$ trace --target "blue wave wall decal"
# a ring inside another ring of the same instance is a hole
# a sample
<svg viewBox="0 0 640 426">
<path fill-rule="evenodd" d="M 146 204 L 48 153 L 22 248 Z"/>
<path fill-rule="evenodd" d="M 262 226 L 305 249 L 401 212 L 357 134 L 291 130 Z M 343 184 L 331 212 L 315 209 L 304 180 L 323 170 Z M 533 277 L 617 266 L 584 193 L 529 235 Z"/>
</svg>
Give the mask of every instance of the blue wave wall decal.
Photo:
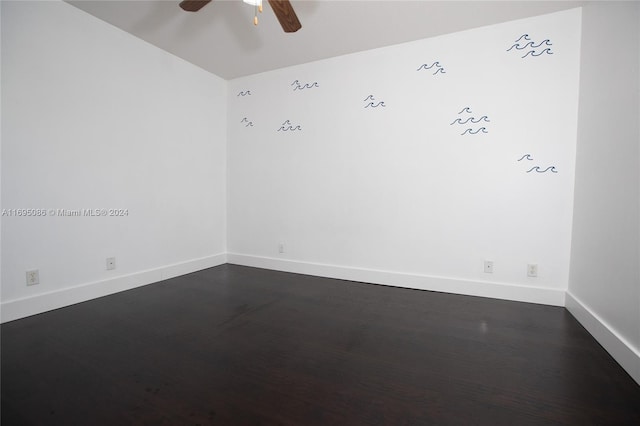
<svg viewBox="0 0 640 426">
<path fill-rule="evenodd" d="M 472 118 L 471 116 L 471 122 L 473 123 L 477 123 L 481 121 L 490 122 L 490 121 L 486 115 L 481 116 L 478 120 L 474 120 L 473 116 Z"/>
<path fill-rule="evenodd" d="M 531 51 L 526 53 L 522 58 L 526 58 L 529 55 L 536 57 L 541 55 L 545 53 L 550 54 L 548 55 L 554 54 L 552 53 L 550 48 L 545 48 L 545 49 L 541 51 L 542 52 L 536 54 L 534 49 Z"/>
<path fill-rule="evenodd" d="M 550 166 L 543 170 L 541 170 L 539 166 L 534 166 L 525 173 L 529 173 L 535 170 L 538 173 L 547 173 L 545 172 L 550 171 L 553 173 L 558 173 L 554 166 Z"/>
<path fill-rule="evenodd" d="M 485 127 L 482 127 L 473 132 L 473 129 L 469 128 L 464 131 L 461 135 L 470 134 L 474 134 L 474 135 L 482 131 L 482 133 L 488 133 L 488 132 Z"/>
<path fill-rule="evenodd" d="M 477 118 L 474 116 L 459 117 L 453 120 L 449 125 L 466 125 L 467 123 L 476 124 L 481 122 L 485 122 L 489 123 L 491 121 L 487 115 L 482 115 L 481 117 Z M 481 132 L 486 134 L 489 130 L 485 127 L 481 127 L 476 129 L 469 127 L 460 135 L 466 135 L 468 134 L 473 135 L 477 134 Z M 461 109 L 458 113 L 459 116 L 464 113 L 468 114 L 472 114 L 471 108 L 467 106 Z"/>
<path fill-rule="evenodd" d="M 546 39 L 540 43 L 536 45 L 533 45 L 532 43 L 531 47 L 535 49 L 543 45 L 544 44 L 548 46 L 551 46 L 552 44 L 549 39 Z"/>
<path fill-rule="evenodd" d="M 386 107 L 384 101 L 378 101 L 376 104 L 376 100 L 373 95 L 370 95 L 362 102 L 366 102 L 370 100 L 373 101 L 365 105 L 364 108 L 368 108 L 370 107 L 374 108 L 381 107 Z"/>
<path fill-rule="evenodd" d="M 478 123 L 481 121 L 490 122 L 490 121 L 486 115 L 483 115 L 483 116 L 476 120 L 475 117 L 470 117 L 463 121 L 460 121 L 463 119 L 459 118 L 458 118 L 451 123 L 449 124 L 452 125 L 456 123 L 460 124 L 465 124 L 468 122 L 475 123 L 473 124 Z"/>
<path fill-rule="evenodd" d="M 432 68 L 435 66 L 439 68 L 440 66 L 439 62 L 437 61 L 432 64 L 428 66 L 427 65 L 426 63 L 421 65 L 417 70 L 417 71 L 421 71 L 419 70 L 423 69 L 427 70 Z"/>
<path fill-rule="evenodd" d="M 446 72 L 442 66 L 439 62 L 440 61 L 436 61 L 429 65 L 426 63 L 422 64 L 417 70 L 417 71 L 424 70 L 429 70 L 435 67 L 435 72 L 432 73 L 432 75 L 435 75 L 439 73 L 446 73 Z"/>
<path fill-rule="evenodd" d="M 300 90 L 307 89 L 315 87 L 319 87 L 318 83 L 317 82 L 301 84 L 299 80 L 295 80 L 291 85 L 291 86 L 295 86 L 293 90 Z"/>
<path fill-rule="evenodd" d="M 508 52 L 513 49 L 518 50 L 532 49 L 520 58 L 525 58 L 529 56 L 536 57 L 541 55 L 545 53 L 549 54 L 553 54 L 550 48 L 546 48 L 537 54 L 536 49 L 544 45 L 545 46 L 553 46 L 549 38 L 545 39 L 541 42 L 537 43 L 529 38 L 528 34 L 522 34 L 511 46 L 507 51 Z M 523 39 L 527 41 L 524 45 L 520 44 L 520 41 Z"/>
<path fill-rule="evenodd" d="M 302 130 L 301 126 L 300 125 L 296 125 L 295 128 L 290 121 L 291 120 L 286 120 L 277 131 L 291 131 Z"/>
<path fill-rule="evenodd" d="M 514 47 L 517 50 L 523 50 L 528 47 L 530 47 L 532 46 L 534 42 L 529 42 L 524 45 L 525 46 L 520 46 L 520 44 L 518 43 L 516 43 L 510 47 L 507 51 L 511 51 Z"/>
</svg>

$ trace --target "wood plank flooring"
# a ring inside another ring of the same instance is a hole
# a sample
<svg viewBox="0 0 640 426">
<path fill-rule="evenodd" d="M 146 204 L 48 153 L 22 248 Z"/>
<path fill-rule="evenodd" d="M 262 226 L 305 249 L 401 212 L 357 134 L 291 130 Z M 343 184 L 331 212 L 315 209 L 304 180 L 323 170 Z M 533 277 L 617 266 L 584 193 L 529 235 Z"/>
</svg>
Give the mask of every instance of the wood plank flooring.
<svg viewBox="0 0 640 426">
<path fill-rule="evenodd" d="M 364 284 L 229 265 L 225 265 L 1 325 L 1 425 L 332 425 L 640 425 L 640 388 L 564 308 Z"/>
</svg>

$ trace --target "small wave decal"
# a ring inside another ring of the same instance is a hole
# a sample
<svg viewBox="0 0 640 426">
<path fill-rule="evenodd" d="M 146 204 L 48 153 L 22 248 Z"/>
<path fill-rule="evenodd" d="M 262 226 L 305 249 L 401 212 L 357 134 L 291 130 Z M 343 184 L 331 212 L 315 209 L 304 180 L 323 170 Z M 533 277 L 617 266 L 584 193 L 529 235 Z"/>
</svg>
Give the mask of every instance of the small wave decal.
<svg viewBox="0 0 640 426">
<path fill-rule="evenodd" d="M 488 133 L 487 125 L 473 126 L 473 125 L 481 123 L 490 123 L 491 121 L 487 115 L 481 115 L 478 119 L 473 114 L 471 108 L 467 106 L 463 108 L 457 113 L 458 117 L 453 120 L 450 124 L 450 126 L 466 126 L 466 129 L 459 135 L 475 135 L 481 133 Z"/>
<path fill-rule="evenodd" d="M 521 158 L 517 160 L 519 162 L 523 160 L 527 160 L 532 161 L 533 159 L 530 154 L 526 154 L 521 157 Z"/>
<path fill-rule="evenodd" d="M 295 125 L 290 122 L 290 120 L 285 120 L 277 131 L 301 131 L 302 129 L 300 125 Z"/>
<path fill-rule="evenodd" d="M 531 167 L 524 173 L 537 173 L 541 174 L 548 173 L 558 173 L 558 172 L 555 166 L 547 166 L 545 167 L 536 165 L 536 166 Z M 530 154 L 523 154 L 516 162 L 521 162 L 525 160 L 530 161 L 534 161 L 534 157 Z"/>
<path fill-rule="evenodd" d="M 527 34 L 523 34 L 505 51 L 510 52 L 529 50 L 520 58 L 534 57 L 538 57 L 544 54 L 553 55 L 551 48 L 547 46 L 553 46 L 549 38 L 545 39 L 538 43 L 531 39 L 531 37 Z M 541 48 L 543 50 L 537 50 Z"/>
<path fill-rule="evenodd" d="M 363 107 L 366 108 L 371 108 L 386 107 L 384 101 L 377 101 L 373 95 L 369 95 L 363 102 L 369 102 Z"/>
<path fill-rule="evenodd" d="M 435 61 L 430 65 L 427 63 L 422 64 L 417 70 L 418 71 L 425 70 L 429 70 L 433 71 L 432 74 L 433 75 L 446 73 L 445 68 L 440 65 L 439 61 Z"/>
<path fill-rule="evenodd" d="M 470 117 L 463 121 L 460 121 L 463 119 L 459 118 L 455 119 L 450 125 L 452 125 L 456 123 L 461 124 L 465 124 L 469 122 L 474 123 L 478 123 L 482 121 L 489 122 L 491 122 L 490 121 L 486 115 L 484 115 L 478 119 L 473 118 L 475 117 Z"/>
<path fill-rule="evenodd" d="M 540 56 L 545 53 L 552 55 L 553 53 L 550 48 L 546 48 L 541 51 L 542 52 L 537 53 L 534 51 L 527 52 L 522 58 L 524 58 L 530 55 L 533 57 Z"/>
<path fill-rule="evenodd" d="M 538 173 L 545 173 L 549 171 L 553 173 L 558 173 L 555 167 L 556 166 L 550 166 L 546 168 L 543 170 L 538 166 L 534 166 L 525 173 L 530 173 L 534 171 Z"/>
<path fill-rule="evenodd" d="M 484 127 L 480 127 L 479 129 L 475 130 L 474 130 L 471 128 L 466 129 L 461 135 L 470 134 L 474 135 L 480 132 L 484 133 L 488 133 L 487 129 Z"/>
<path fill-rule="evenodd" d="M 299 90 L 310 89 L 315 87 L 319 87 L 318 83 L 317 82 L 309 83 L 305 83 L 303 84 L 299 82 L 300 81 L 296 79 L 292 84 L 291 82 L 291 86 L 294 86 L 293 91 Z"/>
</svg>

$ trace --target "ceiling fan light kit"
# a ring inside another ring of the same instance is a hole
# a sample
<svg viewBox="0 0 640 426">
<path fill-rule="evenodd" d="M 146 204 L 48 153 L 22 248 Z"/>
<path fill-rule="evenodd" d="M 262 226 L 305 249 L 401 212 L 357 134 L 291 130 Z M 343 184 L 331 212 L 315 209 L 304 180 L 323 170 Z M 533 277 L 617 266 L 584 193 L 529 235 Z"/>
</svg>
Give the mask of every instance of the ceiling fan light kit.
<svg viewBox="0 0 640 426">
<path fill-rule="evenodd" d="M 280 24 L 285 32 L 295 32 L 302 27 L 294 10 L 289 0 L 268 0 L 270 5 Z M 196 12 L 212 1 L 210 0 L 184 0 L 180 2 L 180 7 L 185 11 L 192 12 Z M 257 16 L 258 12 L 262 12 L 262 0 L 244 0 L 242 1 L 253 6 L 257 9 L 254 18 L 254 25 L 258 25 L 258 20 Z"/>
<path fill-rule="evenodd" d="M 244 3 L 246 3 L 255 7 L 254 24 L 256 27 L 258 24 L 258 12 L 262 13 L 262 0 L 243 0 Z"/>
</svg>

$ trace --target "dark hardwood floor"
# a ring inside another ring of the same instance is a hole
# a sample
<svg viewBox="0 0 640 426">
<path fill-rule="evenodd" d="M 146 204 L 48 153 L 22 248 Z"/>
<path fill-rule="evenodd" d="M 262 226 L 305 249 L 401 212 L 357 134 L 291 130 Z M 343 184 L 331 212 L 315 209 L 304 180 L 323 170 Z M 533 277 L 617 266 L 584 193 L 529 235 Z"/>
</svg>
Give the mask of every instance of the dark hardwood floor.
<svg viewBox="0 0 640 426">
<path fill-rule="evenodd" d="M 394 425 L 640 425 L 640 388 L 564 308 L 355 283 L 230 265 L 225 265 L 5 324 L 1 328 L 1 425 Z"/>
</svg>

